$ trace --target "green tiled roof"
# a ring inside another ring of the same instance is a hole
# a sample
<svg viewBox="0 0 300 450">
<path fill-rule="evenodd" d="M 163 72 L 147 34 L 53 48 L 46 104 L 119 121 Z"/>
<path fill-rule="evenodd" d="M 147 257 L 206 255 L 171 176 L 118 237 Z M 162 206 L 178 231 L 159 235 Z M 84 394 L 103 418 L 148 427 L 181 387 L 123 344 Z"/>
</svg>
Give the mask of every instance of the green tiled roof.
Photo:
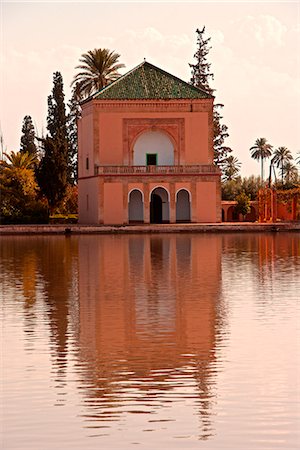
<svg viewBox="0 0 300 450">
<path fill-rule="evenodd" d="M 145 61 L 144 62 L 116 80 L 112 83 L 93 95 L 92 99 L 127 100 L 150 99 L 190 99 L 213 98 L 210 94 L 189 84 L 149 63 Z"/>
</svg>

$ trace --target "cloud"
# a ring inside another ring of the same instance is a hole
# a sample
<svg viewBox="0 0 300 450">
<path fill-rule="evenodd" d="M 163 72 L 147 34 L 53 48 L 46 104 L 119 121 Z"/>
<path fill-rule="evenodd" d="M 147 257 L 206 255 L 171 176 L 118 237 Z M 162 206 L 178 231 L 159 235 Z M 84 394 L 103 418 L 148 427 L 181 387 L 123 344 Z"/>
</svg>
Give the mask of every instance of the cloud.
<svg viewBox="0 0 300 450">
<path fill-rule="evenodd" d="M 244 38 L 253 39 L 257 42 L 260 47 L 265 47 L 263 46 L 270 45 L 276 47 L 280 47 L 283 45 L 285 36 L 287 31 L 287 27 L 281 23 L 278 19 L 272 16 L 268 15 L 260 15 L 256 17 L 249 15 L 237 21 L 236 20 L 236 25 L 238 33 L 242 34 Z"/>
</svg>

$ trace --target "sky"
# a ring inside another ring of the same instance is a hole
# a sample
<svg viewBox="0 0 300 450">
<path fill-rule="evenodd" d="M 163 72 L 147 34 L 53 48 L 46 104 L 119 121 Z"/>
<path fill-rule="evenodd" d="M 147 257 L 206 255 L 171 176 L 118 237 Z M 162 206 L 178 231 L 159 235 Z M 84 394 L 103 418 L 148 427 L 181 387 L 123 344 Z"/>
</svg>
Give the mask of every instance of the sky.
<svg viewBox="0 0 300 450">
<path fill-rule="evenodd" d="M 94 48 L 108 48 L 120 54 L 120 61 L 126 66 L 120 73 L 125 73 L 145 60 L 186 81 L 190 80 L 191 74 L 189 64 L 194 62 L 193 56 L 196 50 L 196 29 L 206 26 L 206 36 L 211 38 L 211 48 L 208 57 L 214 77 L 212 85 L 215 90 L 216 102 L 224 104 L 222 112 L 224 124 L 228 126 L 229 137 L 225 143 L 233 149 L 233 154 L 242 163 L 241 176 L 260 175 L 260 164 L 251 158 L 249 150 L 257 138 L 264 137 L 276 148 L 283 145 L 290 149 L 295 158 L 300 149 L 300 0 L 269 2 L 222 1 L 216 2 L 133 1 L 105 2 L 72 1 L 66 2 L 57 1 L 47 2 L 37 1 L 27 2 L 0 0 L 0 123 L 4 144 L 8 152 L 19 150 L 22 123 L 25 115 L 31 115 L 39 135 L 46 131 L 47 99 L 52 89 L 54 72 L 60 71 L 63 77 L 66 102 L 70 99 L 70 84 L 76 72 L 75 68 L 82 54 Z"/>
</svg>

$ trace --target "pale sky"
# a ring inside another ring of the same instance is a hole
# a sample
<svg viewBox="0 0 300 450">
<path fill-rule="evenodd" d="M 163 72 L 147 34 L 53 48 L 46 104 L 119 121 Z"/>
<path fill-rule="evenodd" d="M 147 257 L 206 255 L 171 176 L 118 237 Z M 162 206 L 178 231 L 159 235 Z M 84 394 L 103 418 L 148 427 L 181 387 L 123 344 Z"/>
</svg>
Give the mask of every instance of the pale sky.
<svg viewBox="0 0 300 450">
<path fill-rule="evenodd" d="M 190 81 L 190 68 L 196 48 L 196 28 L 206 27 L 206 37 L 211 36 L 211 50 L 208 58 L 215 76 L 212 86 L 216 89 L 216 102 L 224 104 L 223 121 L 228 127 L 230 136 L 226 141 L 242 164 L 241 174 L 246 177 L 252 174 L 259 175 L 260 167 L 259 163 L 251 159 L 249 149 L 258 137 L 265 137 L 274 147 L 287 146 L 295 157 L 300 150 L 300 1 L 257 2 L 183 2 L 133 1 L 113 2 L 89 1 L 69 2 L 25 2 L 0 0 L 1 26 L 0 89 L 0 120 L 4 141 L 8 151 L 19 151 L 22 122 L 25 115 L 31 115 L 39 133 L 46 129 L 47 97 L 51 93 L 53 72 L 60 71 L 63 77 L 66 103 L 70 96 L 70 84 L 76 72 L 75 68 L 82 53 L 95 48 L 106 47 L 120 54 L 120 61 L 126 65 L 124 73 L 141 63 L 143 59 L 186 81 Z"/>
</svg>

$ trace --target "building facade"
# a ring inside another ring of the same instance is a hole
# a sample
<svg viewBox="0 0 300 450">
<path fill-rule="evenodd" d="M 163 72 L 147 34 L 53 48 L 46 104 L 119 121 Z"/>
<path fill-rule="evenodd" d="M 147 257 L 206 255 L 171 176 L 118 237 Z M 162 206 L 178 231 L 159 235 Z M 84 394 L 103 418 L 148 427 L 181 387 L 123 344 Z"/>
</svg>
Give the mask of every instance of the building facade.
<svg viewBox="0 0 300 450">
<path fill-rule="evenodd" d="M 79 223 L 94 224 L 165 223 L 188 222 L 221 222 L 220 171 L 213 163 L 213 97 L 145 61 L 137 67 L 103 89 L 82 103 L 82 116 L 78 123 L 78 134 L 79 156 L 78 160 L 79 214 Z"/>
</svg>

